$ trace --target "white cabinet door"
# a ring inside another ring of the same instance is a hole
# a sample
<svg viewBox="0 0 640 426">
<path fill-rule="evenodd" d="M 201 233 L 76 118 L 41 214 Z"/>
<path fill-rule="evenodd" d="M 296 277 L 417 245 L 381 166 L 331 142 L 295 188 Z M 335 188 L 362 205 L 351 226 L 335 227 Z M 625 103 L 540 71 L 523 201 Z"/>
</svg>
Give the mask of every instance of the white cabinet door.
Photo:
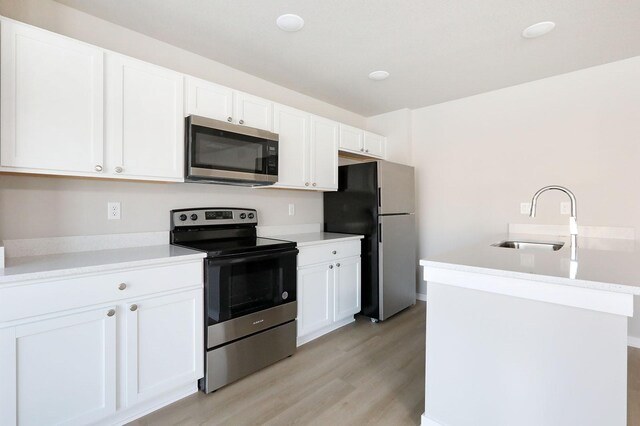
<svg viewBox="0 0 640 426">
<path fill-rule="evenodd" d="M 364 151 L 363 144 L 364 131 L 360 129 L 342 124 L 340 124 L 340 137 L 339 148 L 343 150 L 360 153 Z"/>
<path fill-rule="evenodd" d="M 126 320 L 126 352 L 125 356 L 126 380 L 126 400 L 128 406 L 151 399 L 180 386 L 195 382 L 203 376 L 204 359 L 203 334 L 203 290 L 199 289 L 136 301 L 125 304 Z"/>
<path fill-rule="evenodd" d="M 311 171 L 312 187 L 316 189 L 337 190 L 338 186 L 338 156 L 339 134 L 339 123 L 312 115 L 311 122 Z"/>
<path fill-rule="evenodd" d="M 116 412 L 116 311 L 115 307 L 104 308 L 51 318 L 0 330 L 0 414 L 1 424 L 38 425 L 82 425 L 96 422 Z"/>
<path fill-rule="evenodd" d="M 278 104 L 274 105 L 274 131 L 279 134 L 278 171 L 278 182 L 275 186 L 296 187 L 310 187 L 309 157 L 310 139 L 310 114 Z"/>
<path fill-rule="evenodd" d="M 269 131 L 273 131 L 273 102 L 244 93 L 236 91 L 234 95 L 234 123 Z"/>
<path fill-rule="evenodd" d="M 361 302 L 361 261 L 360 256 L 350 257 L 351 258 L 342 259 L 336 262 L 336 277 L 334 285 L 334 321 L 339 321 L 346 318 L 351 317 L 360 311 Z"/>
<path fill-rule="evenodd" d="M 379 157 L 384 159 L 386 152 L 386 138 L 382 136 L 366 131 L 364 131 L 364 148 L 367 155 Z"/>
<path fill-rule="evenodd" d="M 102 170 L 103 154 L 103 51 L 96 47 L 39 29 L 3 20 L 1 24 L 0 91 L 1 95 L 0 152 L 0 166 L 26 169 L 30 171 L 55 174 L 96 173 Z"/>
<path fill-rule="evenodd" d="M 120 55 L 108 53 L 107 58 L 106 90 L 107 96 L 107 143 L 110 147 L 107 173 L 126 178 L 139 178 L 152 180 L 179 181 L 183 179 L 184 137 L 183 90 L 183 76 L 176 72 Z"/>
<path fill-rule="evenodd" d="M 229 88 L 189 76 L 185 76 L 186 88 L 186 108 L 185 115 L 195 115 L 230 122 L 233 120 L 233 90 Z"/>
<path fill-rule="evenodd" d="M 306 335 L 330 325 L 333 321 L 333 283 L 334 279 L 333 264 L 322 264 L 317 266 L 301 268 L 298 271 L 298 313 L 298 337 Z"/>
</svg>

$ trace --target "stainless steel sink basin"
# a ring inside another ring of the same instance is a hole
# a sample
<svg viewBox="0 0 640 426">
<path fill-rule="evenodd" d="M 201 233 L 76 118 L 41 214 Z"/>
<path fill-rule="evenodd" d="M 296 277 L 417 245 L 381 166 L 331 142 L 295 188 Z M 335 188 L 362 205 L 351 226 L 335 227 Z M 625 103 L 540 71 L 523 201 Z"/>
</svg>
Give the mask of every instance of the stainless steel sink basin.
<svg viewBox="0 0 640 426">
<path fill-rule="evenodd" d="M 491 245 L 495 247 L 518 249 L 527 249 L 549 251 L 555 251 L 559 250 L 564 246 L 564 242 L 538 242 L 518 241 L 514 241 L 509 240 L 496 243 Z"/>
</svg>

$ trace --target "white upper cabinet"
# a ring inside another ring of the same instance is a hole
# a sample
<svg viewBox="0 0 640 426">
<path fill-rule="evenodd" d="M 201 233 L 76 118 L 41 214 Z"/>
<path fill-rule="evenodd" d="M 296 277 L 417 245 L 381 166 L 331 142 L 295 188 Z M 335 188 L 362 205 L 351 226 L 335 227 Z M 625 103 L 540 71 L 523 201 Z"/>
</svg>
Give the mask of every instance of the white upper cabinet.
<svg viewBox="0 0 640 426">
<path fill-rule="evenodd" d="M 312 116 L 311 121 L 311 184 L 314 189 L 337 190 L 338 186 L 338 157 L 339 135 L 339 123 L 319 117 Z"/>
<path fill-rule="evenodd" d="M 364 146 L 365 154 L 372 156 L 383 158 L 386 156 L 386 138 L 382 136 L 366 131 L 364 131 Z"/>
<path fill-rule="evenodd" d="M 103 51 L 96 47 L 43 30 L 5 20 L 1 20 L 0 90 L 1 96 L 0 148 L 0 164 L 4 171 L 22 171 L 34 173 L 74 174 L 91 174 L 103 169 Z"/>
<path fill-rule="evenodd" d="M 170 70 L 117 54 L 108 53 L 106 59 L 107 64 L 106 85 L 107 100 L 106 133 L 109 150 L 107 173 L 114 176 L 152 180 L 183 181 L 184 152 L 183 76 Z"/>
<path fill-rule="evenodd" d="M 185 76 L 186 90 L 186 107 L 185 116 L 191 115 L 195 115 L 229 122 L 233 122 L 233 96 L 234 92 L 232 89 L 190 76 Z"/>
<path fill-rule="evenodd" d="M 237 91 L 234 94 L 234 111 L 233 122 L 237 124 L 269 131 L 273 131 L 273 104 L 271 101 Z"/>
<path fill-rule="evenodd" d="M 341 150 L 345 150 L 355 152 L 364 152 L 364 130 L 342 124 L 340 124 L 340 141 L 339 146 Z"/>
<path fill-rule="evenodd" d="M 278 177 L 278 182 L 275 186 L 294 187 L 305 187 L 306 182 L 309 187 L 310 175 L 310 167 L 308 158 L 310 153 L 310 121 L 311 117 L 308 113 L 277 104 L 274 107 L 274 132 L 279 134 Z"/>
</svg>

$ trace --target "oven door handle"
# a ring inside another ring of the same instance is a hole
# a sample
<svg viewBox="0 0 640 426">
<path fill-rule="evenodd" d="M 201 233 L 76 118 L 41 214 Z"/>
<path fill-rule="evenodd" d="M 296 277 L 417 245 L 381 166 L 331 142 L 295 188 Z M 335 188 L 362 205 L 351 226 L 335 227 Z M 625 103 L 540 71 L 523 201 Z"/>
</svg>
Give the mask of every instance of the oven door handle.
<svg viewBox="0 0 640 426">
<path fill-rule="evenodd" d="M 230 256 L 208 259 L 208 264 L 232 264 L 248 262 L 255 261 L 265 260 L 282 257 L 290 255 L 297 255 L 299 249 L 291 249 L 293 250 L 280 251 L 276 251 L 268 253 L 263 253 L 252 255 L 242 254 Z"/>
</svg>

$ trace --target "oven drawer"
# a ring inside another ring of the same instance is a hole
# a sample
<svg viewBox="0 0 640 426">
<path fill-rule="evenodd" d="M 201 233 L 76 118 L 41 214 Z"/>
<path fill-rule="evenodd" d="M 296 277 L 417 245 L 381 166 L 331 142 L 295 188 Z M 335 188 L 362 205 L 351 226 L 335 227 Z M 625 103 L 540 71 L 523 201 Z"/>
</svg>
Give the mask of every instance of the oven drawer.
<svg viewBox="0 0 640 426">
<path fill-rule="evenodd" d="M 107 273 L 98 275 L 79 277 L 70 277 L 53 281 L 18 285 L 0 289 L 0 322 L 9 321 L 71 309 L 112 302 L 183 288 L 203 285 L 203 270 L 202 261 L 194 261 L 189 263 L 173 264 L 149 268 Z"/>
<path fill-rule="evenodd" d="M 361 240 L 348 240 L 350 241 L 337 242 L 308 246 L 299 247 L 298 262 L 298 267 L 306 266 L 321 263 L 325 263 L 352 256 L 359 256 L 361 249 Z"/>
</svg>

